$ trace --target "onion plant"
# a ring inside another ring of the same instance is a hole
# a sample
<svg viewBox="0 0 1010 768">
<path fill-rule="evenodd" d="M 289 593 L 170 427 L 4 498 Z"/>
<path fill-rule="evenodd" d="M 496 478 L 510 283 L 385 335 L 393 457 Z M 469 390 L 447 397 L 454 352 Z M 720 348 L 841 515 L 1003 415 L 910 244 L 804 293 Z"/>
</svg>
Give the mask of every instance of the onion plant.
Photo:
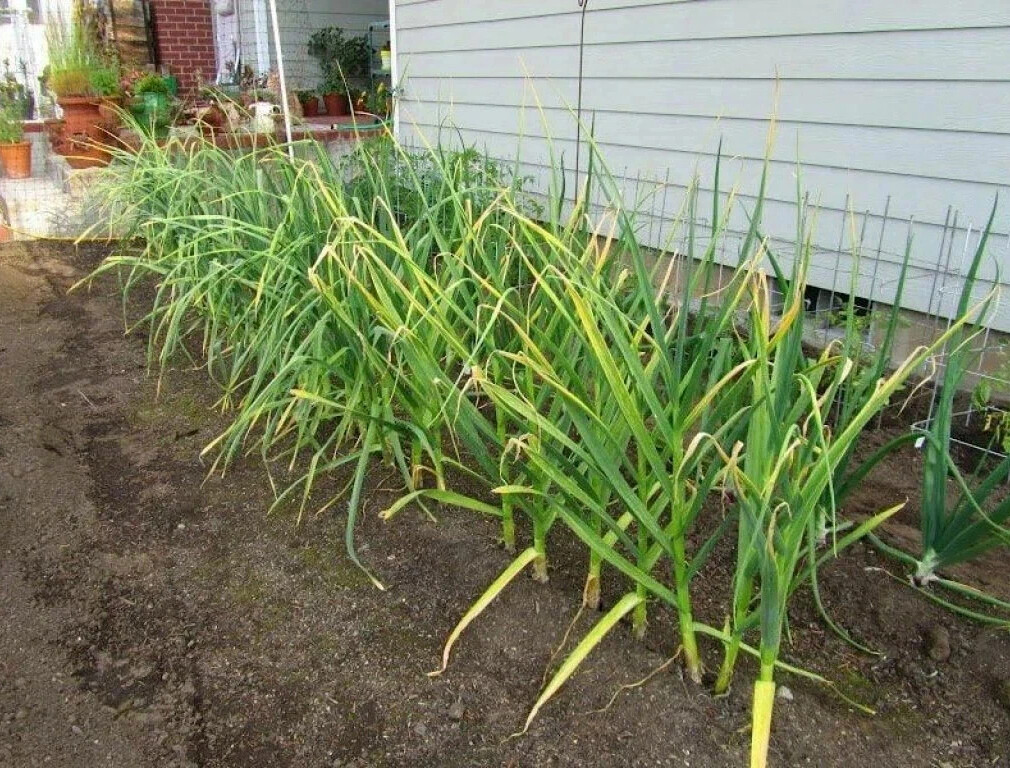
<svg viewBox="0 0 1010 768">
<path fill-rule="evenodd" d="M 345 486 L 321 508 L 347 496 L 345 539 L 349 555 L 358 566 L 354 534 L 369 470 L 383 459 L 401 475 L 404 492 L 382 515 L 387 520 L 410 504 L 449 503 L 500 519 L 502 541 L 510 553 L 529 542 L 461 617 L 443 647 L 442 670 L 461 634 L 521 572 L 548 579 L 547 534 L 558 521 L 589 552 L 583 605 L 598 608 L 604 564 L 623 582 L 622 595 L 586 634 L 541 691 L 526 726 L 606 634 L 630 614 L 633 635 L 646 634 L 649 600 L 657 600 L 675 614 L 677 638 L 690 679 L 702 681 L 701 635 L 717 639 L 724 649 L 716 690 L 729 688 L 741 650 L 760 660 L 753 705 L 752 766 L 765 765 L 777 668 L 824 680 L 783 663 L 779 656 L 789 600 L 808 582 L 817 601 L 817 568 L 896 512 L 893 505 L 843 532 L 835 515 L 839 501 L 897 442 L 852 467 L 859 434 L 935 348 L 954 345 L 927 448 L 923 514 L 924 552 L 914 562 L 919 583 L 938 581 L 937 570 L 1004 542 L 1010 501 L 984 509 L 1010 458 L 971 491 L 947 455 L 953 394 L 966 365 L 971 292 L 989 229 L 979 245 L 955 321 L 941 338 L 886 372 L 899 312 L 892 308 L 876 357 L 865 356 L 851 291 L 844 333 L 812 358 L 804 348 L 803 297 L 812 236 L 801 204 L 789 274 L 760 231 L 767 165 L 748 228 L 738 238 L 729 231 L 735 195 L 721 193 L 717 165 L 709 230 L 698 230 L 698 185 L 692 183 L 665 247 L 651 254 L 638 243 L 638 224 L 590 138 L 590 171 L 571 201 L 566 197 L 564 164 L 556 162 L 545 204 L 526 190 L 522 174 L 476 152 L 431 146 L 409 151 L 389 136 L 365 144 L 339 164 L 314 143 L 299 144 L 293 158 L 279 145 L 227 152 L 206 141 L 156 143 L 142 134 L 139 149 L 119 151 L 111 169 L 106 208 L 129 244 L 97 270 L 124 274 L 124 299 L 146 278 L 155 280 L 153 302 L 140 323 L 148 328 L 150 366 L 163 370 L 182 356 L 205 368 L 221 389 L 220 407 L 232 416 L 228 426 L 206 449 L 222 472 L 237 455 L 257 451 L 269 464 L 284 458 L 290 478 L 276 490 L 278 502 L 299 493 L 303 509 L 322 476 L 349 469 Z M 691 585 L 717 545 L 736 533 L 736 562 L 722 630 L 695 615 Z M 731 236 L 739 249 L 736 269 L 715 289 L 713 277 Z M 785 298 L 781 315 L 772 313 L 766 263 Z M 944 486 L 951 473 L 965 490 L 949 513 Z M 482 490 L 465 492 L 452 484 L 462 475 Z M 709 502 L 722 495 L 724 514 L 708 516 Z M 909 248 L 897 287 L 904 286 Z"/>
<path fill-rule="evenodd" d="M 995 202 L 986 225 L 982 232 L 967 271 L 956 311 L 958 317 L 971 313 L 976 324 L 951 333 L 945 347 L 943 375 L 928 432 L 923 436 L 924 460 L 920 515 L 921 551 L 914 556 L 887 545 L 878 538 L 874 543 L 914 568 L 910 581 L 917 587 L 939 586 L 959 595 L 1005 611 L 1010 610 L 1010 604 L 942 575 L 946 569 L 975 558 L 991 549 L 1010 545 L 1010 500 L 993 498 L 1010 474 L 1010 457 L 1006 457 L 987 468 L 979 467 L 981 474 L 966 477 L 951 457 L 949 450 L 955 398 L 974 357 L 973 343 L 981 334 L 980 322 L 985 319 L 992 295 L 982 299 L 980 306 L 972 306 L 973 295 L 997 210 Z M 928 596 L 955 611 L 984 622 L 1007 625 L 1010 620 L 967 608 L 925 590 Z M 958 495 L 950 500 L 949 479 L 953 479 Z"/>
<path fill-rule="evenodd" d="M 758 282 L 751 311 L 752 319 L 745 343 L 755 364 L 751 378 L 752 392 L 747 434 L 739 459 L 733 462 L 732 480 L 738 503 L 738 548 L 729 639 L 717 687 L 727 686 L 743 635 L 753 627 L 761 637 L 758 649 L 760 672 L 754 688 L 751 765 L 762 766 L 766 763 L 775 686 L 774 678 L 789 599 L 799 585 L 817 571 L 818 508 L 832 487 L 833 477 L 861 431 L 925 359 L 967 321 L 963 311 L 948 332 L 928 347 L 918 348 L 891 373 L 875 382 L 871 395 L 835 430 L 828 421 L 828 411 L 846 379 L 854 374 L 855 363 L 830 344 L 816 360 L 806 360 L 802 347 L 802 289 L 809 248 L 808 234 L 797 257 L 783 315 L 775 327 L 770 321 L 767 296 Z M 866 534 L 902 507 L 901 503 L 876 514 L 834 545 L 833 553 Z M 833 522 L 835 511 L 832 506 L 828 516 Z"/>
<path fill-rule="evenodd" d="M 889 309 L 876 315 L 859 316 L 856 305 L 859 267 L 862 257 L 853 240 L 851 275 L 848 296 L 842 311 L 841 337 L 837 346 L 838 355 L 852 362 L 852 371 L 841 382 L 826 417 L 835 433 L 843 430 L 873 396 L 878 382 L 885 374 L 891 364 L 913 243 L 910 224 L 903 257 Z M 818 543 L 825 546 L 829 535 L 850 526 L 852 521 L 843 521 L 835 527 L 830 526 L 829 513 L 832 507 L 838 508 L 848 496 L 882 460 L 914 439 L 906 433 L 896 437 L 860 461 L 854 461 L 859 439 L 850 444 L 835 469 L 833 479 L 820 508 L 818 527 Z M 784 293 L 788 293 L 788 286 L 779 284 Z"/>
</svg>

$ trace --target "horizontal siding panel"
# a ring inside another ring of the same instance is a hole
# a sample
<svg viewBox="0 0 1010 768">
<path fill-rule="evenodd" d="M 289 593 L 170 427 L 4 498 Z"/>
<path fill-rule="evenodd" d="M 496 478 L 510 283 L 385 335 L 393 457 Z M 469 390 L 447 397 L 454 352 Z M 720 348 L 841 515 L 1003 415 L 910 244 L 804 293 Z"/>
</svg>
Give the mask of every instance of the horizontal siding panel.
<svg viewBox="0 0 1010 768">
<path fill-rule="evenodd" d="M 964 272 L 979 235 L 975 224 L 970 232 L 962 225 L 952 235 L 941 226 L 915 221 L 914 234 L 907 285 L 901 305 L 921 312 L 952 311 L 963 282 L 957 271 Z M 856 280 L 856 295 L 887 303 L 892 302 L 908 233 L 908 222 L 890 216 L 885 225 L 882 215 L 855 213 L 854 230 L 857 242 L 862 235 L 862 255 Z M 809 279 L 811 285 L 848 293 L 850 279 L 853 223 L 848 213 L 821 206 L 817 211 Z M 683 248 L 684 223 L 677 224 L 678 237 L 671 239 L 672 222 L 683 210 L 685 187 L 671 184 L 666 196 L 649 196 L 644 184 L 637 189 L 634 180 L 618 181 L 630 208 L 636 194 L 646 201 L 640 204 L 635 218 L 639 243 L 676 252 Z M 748 224 L 744 209 L 752 210 L 753 198 L 740 194 L 731 216 L 729 230 L 715 256 L 719 263 L 732 266 L 737 263 L 740 236 Z M 767 199 L 762 220 L 766 231 L 792 233 L 796 226 L 796 207 L 791 203 Z M 991 240 L 988 259 L 981 273 L 982 280 L 991 280 L 996 276 L 995 258 L 1005 263 L 1009 254 L 1007 235 L 995 235 Z M 532 190 L 546 190 L 548 170 L 540 163 L 528 159 L 519 172 L 533 179 Z M 790 233 L 785 239 L 773 238 L 770 248 L 787 270 L 794 247 Z M 1010 331 L 1010 301 L 1002 302 L 990 320 L 993 327 Z M 704 213 L 699 213 L 697 254 L 706 248 L 705 235 L 709 221 Z M 703 189 L 698 198 L 698 211 L 711 210 L 711 191 Z M 606 214 L 601 199 L 593 207 L 597 221 Z M 572 190 L 575 180 L 570 172 L 567 188 Z M 980 283 L 980 291 L 992 285 Z M 523 153 L 523 158 L 531 158 L 533 153 Z M 949 268 L 950 275 L 937 274 Z M 434 132 L 426 134 L 434 140 Z"/>
<path fill-rule="evenodd" d="M 403 83 L 403 100 L 432 101 L 456 105 L 475 104 L 512 107 L 540 105 L 548 109 L 572 110 L 577 102 L 578 84 L 575 78 L 529 78 L 520 76 L 512 78 L 463 78 L 419 77 L 408 71 Z M 583 82 L 584 96 L 590 84 Z M 589 103 L 584 99 L 584 105 Z"/>
<path fill-rule="evenodd" d="M 886 188 L 881 178 L 871 194 L 846 198 L 844 190 L 853 180 L 841 173 L 805 166 L 802 170 L 803 189 L 820 209 L 818 243 L 824 247 L 835 247 L 843 215 L 849 205 L 858 219 L 867 213 L 873 221 L 881 219 L 891 192 L 892 196 L 888 209 L 890 230 L 881 255 L 884 260 L 899 261 L 903 253 L 907 220 L 914 214 L 917 225 L 917 251 L 930 253 L 923 265 L 934 265 L 936 252 L 949 205 L 960 211 L 960 226 L 971 224 L 976 230 L 986 219 L 993 203 L 993 194 L 980 193 L 974 185 L 951 185 L 943 191 L 906 184 L 906 192 L 930 192 L 932 199 L 902 198 Z M 605 158 L 630 207 L 637 198 L 658 215 L 665 210 L 672 217 L 679 208 L 684 190 L 696 175 L 703 188 L 710 187 L 714 176 L 714 159 L 674 159 L 657 153 L 648 176 L 620 161 L 635 155 L 622 155 L 610 147 L 603 147 Z M 776 165 L 771 168 L 767 189 L 766 222 L 770 233 L 792 233 L 795 228 L 796 185 L 793 166 Z M 517 143 L 515 137 L 454 129 L 442 131 L 442 141 L 452 143 L 460 135 L 467 144 L 509 162 L 515 159 Z M 758 163 L 747 164 L 726 158 L 721 171 L 721 189 L 728 190 L 737 185 L 739 196 L 749 208 L 753 204 L 761 169 Z M 550 153 L 544 141 L 527 138 L 522 141 L 520 157 L 529 167 L 546 168 L 550 163 Z M 564 151 L 567 166 L 573 165 L 573 144 L 558 143 L 555 147 L 556 159 Z M 996 223 L 996 241 L 1005 243 L 1009 218 L 1004 214 Z M 415 126 L 434 141 L 440 132 L 433 126 Z M 936 206 L 936 220 L 924 218 L 923 212 L 929 203 Z M 988 276 L 995 276 L 995 266 L 989 263 L 983 272 Z M 667 192 L 658 191 L 656 181 L 664 182 Z M 1004 282 L 1010 281 L 1010 274 L 1004 269 Z"/>
<path fill-rule="evenodd" d="M 695 0 L 690 2 L 607 0 L 593 0 L 586 15 L 587 32 L 596 40 L 607 39 L 613 41 L 637 39 L 660 30 L 672 37 L 691 39 L 937 28 L 1002 26 L 1010 24 L 1010 9 L 1004 0 L 981 0 L 954 2 L 947 0 L 917 0 L 913 3 L 885 2 L 878 0 L 838 0 L 798 3 L 794 0 L 763 0 L 759 2 L 735 0 Z M 511 0 L 505 3 L 478 3 L 471 0 L 441 0 L 423 3 L 401 2 L 397 3 L 398 32 L 444 24 L 447 30 L 456 27 L 477 27 L 498 28 L 504 36 L 510 32 L 509 24 L 535 17 L 541 20 L 541 27 L 551 28 L 578 19 L 580 13 L 574 3 L 546 3 L 541 0 Z M 441 39 L 437 31 L 430 40 L 434 46 Z"/>
<path fill-rule="evenodd" d="M 843 210 L 850 206 L 857 211 L 869 210 L 881 214 L 890 196 L 890 216 L 905 219 L 913 216 L 919 221 L 940 226 L 944 223 L 948 206 L 960 211 L 963 223 L 967 215 L 977 225 L 987 218 L 998 188 L 969 183 L 930 181 L 924 184 L 918 179 L 874 172 L 858 173 L 842 171 L 808 163 L 800 167 L 803 186 L 812 199 L 828 209 Z M 672 153 L 664 150 L 646 150 L 610 144 L 601 139 L 600 146 L 603 160 L 614 175 L 628 179 L 631 185 L 637 177 L 646 180 L 668 180 L 682 189 L 697 175 L 703 185 L 710 184 L 714 176 L 716 157 L 711 154 Z M 462 126 L 442 129 L 442 141 L 451 141 L 457 129 L 466 142 L 500 158 L 514 158 L 519 147 L 521 157 L 532 163 L 549 164 L 550 152 L 545 139 L 525 135 L 521 141 L 507 131 L 495 133 Z M 762 162 L 741 160 L 733 155 L 729 143 L 724 143 L 721 176 L 724 189 L 738 184 L 741 193 L 751 197 L 756 193 L 762 168 Z M 795 162 L 772 163 L 767 193 L 771 199 L 789 204 L 796 201 Z M 569 140 L 553 140 L 555 157 L 564 156 L 569 167 L 574 165 L 575 143 Z M 993 225 L 997 232 L 1006 233 L 1010 227 L 1010 217 L 1005 214 Z M 416 126 L 428 136 L 438 136 L 438 126 L 429 123 Z M 404 125 L 411 125 L 409 110 L 404 117 Z M 719 137 L 714 135 L 711 146 L 717 147 Z M 581 163 L 585 169 L 586 155 L 584 150 Z"/>
<path fill-rule="evenodd" d="M 777 113 L 781 122 L 813 123 L 1010 134 L 1010 83 L 875 81 L 871 82 L 790 80 L 780 82 Z M 671 114 L 687 116 L 765 121 L 774 110 L 776 85 L 773 81 L 745 80 L 627 80 L 620 78 L 597 78 L 584 82 L 583 111 L 618 112 L 630 116 L 641 114 Z M 506 106 L 535 102 L 534 93 L 547 108 L 574 108 L 577 86 L 575 78 L 554 78 L 550 82 L 530 81 L 523 77 L 467 78 L 452 79 L 411 75 L 406 84 L 410 95 L 446 101 Z"/>
<path fill-rule="evenodd" d="M 374 12 L 348 13 L 343 12 L 336 14 L 319 11 L 307 11 L 304 26 L 309 27 L 310 33 L 325 26 L 335 26 L 343 28 L 346 32 L 348 27 L 366 29 L 369 23 L 374 22 L 385 21 L 386 17 L 380 14 L 378 15 Z"/>
<path fill-rule="evenodd" d="M 778 126 L 778 138 L 770 157 L 792 164 L 798 158 L 813 164 L 845 170 L 877 172 L 997 185 L 1010 183 L 1010 136 L 977 133 L 968 139 L 946 133 L 869 127 L 812 124 Z M 767 129 L 758 124 L 690 117 L 643 114 L 633 117 L 612 113 L 597 114 L 594 135 L 599 143 L 690 155 L 712 154 L 721 136 L 726 155 L 761 161 L 765 155 Z M 438 124 L 444 119 L 472 130 L 519 133 L 522 119 L 526 135 L 537 136 L 549 135 L 558 140 L 575 139 L 575 118 L 564 110 L 539 111 L 529 108 L 440 103 L 426 99 L 405 109 L 416 121 Z"/>
<path fill-rule="evenodd" d="M 787 44 L 772 38 L 735 39 L 718 41 L 698 40 L 591 45 L 585 49 L 584 78 L 767 78 L 775 75 L 787 79 L 975 80 L 1007 80 L 1006 50 L 1010 49 L 1010 28 L 1002 29 L 954 30 L 792 38 Z M 472 51 L 418 52 L 406 40 L 401 49 L 408 74 L 429 77 L 490 77 L 524 73 L 523 63 L 536 76 L 577 76 L 578 51 L 575 46 L 563 45 L 535 48 L 493 48 Z"/>
</svg>

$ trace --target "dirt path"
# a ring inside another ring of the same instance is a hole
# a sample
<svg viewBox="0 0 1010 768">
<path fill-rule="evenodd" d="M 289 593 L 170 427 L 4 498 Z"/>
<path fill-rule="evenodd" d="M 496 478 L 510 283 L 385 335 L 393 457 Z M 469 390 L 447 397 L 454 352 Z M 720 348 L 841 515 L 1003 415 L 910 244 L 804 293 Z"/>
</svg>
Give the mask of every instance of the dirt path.
<svg viewBox="0 0 1010 768">
<path fill-rule="evenodd" d="M 0 248 L 0 766 L 468 766 L 611 765 L 729 766 L 745 764 L 748 693 L 745 686 L 718 700 L 669 671 L 619 697 L 606 713 L 598 714 L 620 685 L 642 679 L 673 652 L 668 618 L 655 611 L 648 645 L 635 644 L 622 630 L 607 639 L 525 737 L 506 739 L 525 719 L 553 650 L 577 610 L 583 554 L 559 541 L 549 586 L 521 580 L 464 637 L 445 676 L 429 679 L 445 636 L 462 611 L 508 562 L 488 522 L 446 510 L 437 525 L 409 512 L 384 527 L 374 515 L 397 495 L 381 471 L 372 479 L 360 537 L 362 553 L 390 587 L 384 594 L 374 589 L 342 555 L 339 513 L 308 517 L 297 527 L 291 510 L 265 518 L 271 498 L 265 469 L 253 459 L 208 480 L 198 454 L 222 422 L 211 410 L 216 395 L 201 371 L 172 372 L 158 397 L 145 373 L 143 339 L 124 336 L 119 303 L 111 282 L 68 296 L 65 289 L 98 262 L 100 251 L 37 245 Z M 1007 766 L 1010 648 L 1005 634 L 953 621 L 873 569 L 874 556 L 861 551 L 825 579 L 839 617 L 885 650 L 884 660 L 861 657 L 821 630 L 809 607 L 799 606 L 792 625 L 805 628 L 791 655 L 844 682 L 849 692 L 878 706 L 876 719 L 858 715 L 838 698 L 810 684 L 787 678 L 793 698 L 777 705 L 773 752 L 775 765 Z M 951 651 L 940 661 L 928 638 L 943 633 Z M 590 625 L 582 616 L 576 637 Z"/>
</svg>

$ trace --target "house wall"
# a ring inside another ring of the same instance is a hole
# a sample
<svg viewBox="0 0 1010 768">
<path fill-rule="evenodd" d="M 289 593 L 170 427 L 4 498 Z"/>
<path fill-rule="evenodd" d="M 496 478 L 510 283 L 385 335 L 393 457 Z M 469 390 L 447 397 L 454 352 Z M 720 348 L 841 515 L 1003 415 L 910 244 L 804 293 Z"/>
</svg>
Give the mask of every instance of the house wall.
<svg viewBox="0 0 1010 768">
<path fill-rule="evenodd" d="M 333 26 L 342 27 L 349 36 L 366 34 L 369 22 L 386 20 L 388 16 L 388 0 L 277 0 L 278 20 L 283 51 L 285 71 L 290 87 L 294 89 L 312 89 L 319 85 L 322 77 L 317 61 L 308 55 L 307 46 L 310 35 L 318 29 Z M 242 57 L 258 74 L 275 67 L 275 60 L 268 8 L 265 0 L 238 0 Z"/>
<path fill-rule="evenodd" d="M 44 19 L 49 15 L 62 11 L 64 4 L 54 0 L 39 3 L 40 16 L 33 19 L 27 14 L 28 6 L 27 0 L 9 0 L 8 7 L 12 14 L 0 16 L 0 78 L 6 75 L 5 59 L 18 81 L 32 90 L 37 105 L 41 94 L 38 80 L 48 60 L 48 52 L 46 40 Z"/>
<path fill-rule="evenodd" d="M 584 122 L 593 122 L 596 142 L 629 199 L 646 199 L 642 241 L 662 246 L 694 174 L 700 177 L 699 211 L 710 211 L 717 150 L 722 140 L 721 190 L 736 186 L 739 201 L 731 227 L 743 231 L 758 190 L 771 115 L 777 111 L 776 140 L 771 150 L 763 224 L 775 247 L 788 243 L 796 229 L 797 168 L 810 203 L 819 207 L 810 280 L 817 286 L 848 291 L 853 243 L 861 244 L 856 293 L 878 301 L 891 301 L 910 221 L 914 217 L 911 271 L 902 304 L 919 312 L 951 311 L 961 287 L 956 274 L 987 218 L 998 190 L 1005 192 L 988 251 L 1006 264 L 1008 253 L 1010 158 L 1010 4 L 1005 0 L 826 0 L 804 3 L 793 0 L 590 0 L 586 15 L 582 97 Z M 548 135 L 569 169 L 574 164 L 579 63 L 580 14 L 575 0 L 549 4 L 534 0 L 482 4 L 460 0 L 396 0 L 397 70 L 405 74 L 400 111 L 400 132 L 451 142 L 456 135 L 503 158 L 515 158 L 518 144 L 526 170 L 541 178 L 549 161 Z M 989 322 L 1010 331 L 1010 301 L 1004 300 Z M 997 267 L 989 260 L 983 272 L 995 280 Z M 734 264 L 732 247 L 718 257 Z"/>
<path fill-rule="evenodd" d="M 201 81 L 212 82 L 216 74 L 215 43 L 210 0 L 150 0 L 159 64 L 168 68 L 178 78 L 181 91 L 191 90 L 199 85 Z"/>
</svg>

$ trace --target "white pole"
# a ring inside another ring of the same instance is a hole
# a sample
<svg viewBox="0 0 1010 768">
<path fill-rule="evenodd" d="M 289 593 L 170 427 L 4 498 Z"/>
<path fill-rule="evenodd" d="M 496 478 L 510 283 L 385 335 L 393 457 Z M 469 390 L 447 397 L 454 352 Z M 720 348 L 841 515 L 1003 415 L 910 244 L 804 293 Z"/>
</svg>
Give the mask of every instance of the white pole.
<svg viewBox="0 0 1010 768">
<path fill-rule="evenodd" d="M 390 76 L 390 86 L 391 90 L 396 89 L 398 85 L 398 66 L 397 47 L 396 24 L 396 0 L 389 0 L 389 28 L 391 61 Z M 394 98 L 393 103 L 393 133 L 394 137 L 399 138 L 399 98 Z"/>
<path fill-rule="evenodd" d="M 289 158 L 294 159 L 294 150 L 292 142 L 292 135 L 291 118 L 288 101 L 287 90 L 278 20 L 276 0 L 269 0 L 269 5 L 273 37 L 277 55 L 278 74 L 280 83 L 282 107 L 285 129 L 285 134 L 288 147 Z"/>
</svg>

